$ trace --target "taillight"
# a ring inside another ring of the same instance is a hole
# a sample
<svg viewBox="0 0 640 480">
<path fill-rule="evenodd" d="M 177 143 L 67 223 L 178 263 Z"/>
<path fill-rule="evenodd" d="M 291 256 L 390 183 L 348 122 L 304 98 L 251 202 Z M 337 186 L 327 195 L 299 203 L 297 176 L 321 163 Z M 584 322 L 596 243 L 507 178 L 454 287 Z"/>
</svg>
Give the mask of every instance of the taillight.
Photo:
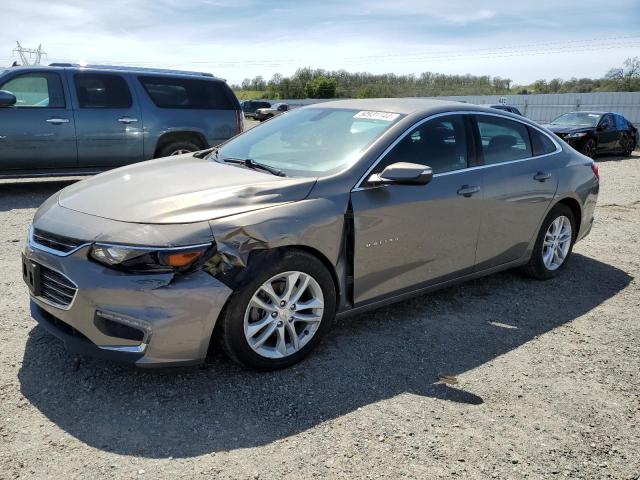
<svg viewBox="0 0 640 480">
<path fill-rule="evenodd" d="M 600 178 L 599 167 L 596 163 L 592 161 L 591 164 L 591 168 L 595 176 L 599 181 Z"/>
<path fill-rule="evenodd" d="M 238 134 L 244 131 L 244 116 L 242 110 L 237 110 L 236 113 L 237 129 L 236 133 Z"/>
</svg>

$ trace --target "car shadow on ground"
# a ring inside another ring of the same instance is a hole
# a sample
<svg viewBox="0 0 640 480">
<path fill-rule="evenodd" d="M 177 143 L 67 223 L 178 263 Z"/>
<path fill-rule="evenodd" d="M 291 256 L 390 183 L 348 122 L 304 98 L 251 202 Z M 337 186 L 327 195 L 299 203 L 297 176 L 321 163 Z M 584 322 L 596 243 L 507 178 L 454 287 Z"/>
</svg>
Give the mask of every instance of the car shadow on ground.
<svg viewBox="0 0 640 480">
<path fill-rule="evenodd" d="M 613 162 L 617 162 L 635 159 L 640 156 L 640 150 L 636 150 L 630 155 L 614 154 L 600 155 L 596 156 L 594 160 L 598 163 Z"/>
<path fill-rule="evenodd" d="M 89 359 L 76 359 L 64 350 L 60 343 L 36 326 L 29 335 L 19 376 L 22 394 L 51 421 L 70 434 L 94 448 L 125 455 L 180 458 L 267 444 L 300 432 L 373 403 L 406 393 L 473 405 L 483 404 L 483 398 L 464 388 L 464 381 L 452 386 L 440 381 L 469 371 L 592 310 L 627 286 L 632 278 L 622 270 L 576 253 L 561 277 L 545 282 L 532 281 L 516 272 L 506 272 L 342 320 L 335 325 L 321 346 L 305 361 L 292 368 L 276 372 L 260 373 L 243 370 L 219 355 L 200 368 L 152 372 L 108 364 Z"/>
<path fill-rule="evenodd" d="M 37 208 L 49 197 L 58 191 L 79 180 L 76 179 L 66 179 L 64 180 L 26 181 L 21 181 L 17 182 L 0 180 L 0 211 L 7 211 L 17 209 Z"/>
</svg>

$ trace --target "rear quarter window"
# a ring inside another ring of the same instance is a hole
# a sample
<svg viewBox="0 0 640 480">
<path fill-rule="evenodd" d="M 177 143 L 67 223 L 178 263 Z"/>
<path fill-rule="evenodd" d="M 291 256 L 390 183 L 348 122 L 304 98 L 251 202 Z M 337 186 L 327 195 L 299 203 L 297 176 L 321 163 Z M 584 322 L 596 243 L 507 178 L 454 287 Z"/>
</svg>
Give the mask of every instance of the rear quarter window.
<svg viewBox="0 0 640 480">
<path fill-rule="evenodd" d="M 548 154 L 555 152 L 556 146 L 550 138 L 546 135 L 534 128 L 528 127 L 532 145 L 533 155 L 536 156 Z"/>
<path fill-rule="evenodd" d="M 225 83 L 221 81 L 194 79 L 163 77 L 140 76 L 138 78 L 147 93 L 155 105 L 160 108 L 209 110 L 235 110 L 239 107 Z"/>
</svg>

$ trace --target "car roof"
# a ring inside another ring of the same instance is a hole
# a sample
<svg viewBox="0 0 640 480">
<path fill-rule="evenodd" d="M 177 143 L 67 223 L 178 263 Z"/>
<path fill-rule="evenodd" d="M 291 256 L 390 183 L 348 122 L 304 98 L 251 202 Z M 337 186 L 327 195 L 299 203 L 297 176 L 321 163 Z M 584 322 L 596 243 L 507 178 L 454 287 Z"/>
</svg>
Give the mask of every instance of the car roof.
<svg viewBox="0 0 640 480">
<path fill-rule="evenodd" d="M 322 107 L 323 108 L 347 109 L 390 112 L 405 114 L 427 113 L 432 111 L 453 110 L 462 110 L 485 111 L 489 109 L 482 107 L 466 103 L 454 101 L 419 98 L 377 98 L 373 99 L 358 99 L 331 101 L 313 104 L 302 108 Z"/>
<path fill-rule="evenodd" d="M 85 65 L 66 63 L 54 63 L 47 66 L 42 65 L 22 66 L 11 67 L 3 71 L 3 73 L 14 71 L 22 71 L 26 72 L 33 71 L 59 71 L 68 70 L 88 72 L 102 72 L 148 74 L 171 77 L 179 76 L 180 77 L 200 77 L 204 79 L 208 79 L 221 81 L 225 80 L 206 72 L 200 72 L 153 68 L 127 66 L 105 65 Z"/>
</svg>

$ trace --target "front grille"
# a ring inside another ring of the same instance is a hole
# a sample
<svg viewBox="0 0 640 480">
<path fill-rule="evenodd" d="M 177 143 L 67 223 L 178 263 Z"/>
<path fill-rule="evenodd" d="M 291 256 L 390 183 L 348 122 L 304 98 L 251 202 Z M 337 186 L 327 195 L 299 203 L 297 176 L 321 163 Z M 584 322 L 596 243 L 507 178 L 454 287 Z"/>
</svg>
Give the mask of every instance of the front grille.
<svg viewBox="0 0 640 480">
<path fill-rule="evenodd" d="M 54 234 L 35 228 L 32 233 L 32 241 L 37 244 L 62 253 L 69 253 L 87 242 L 81 240 Z"/>
<path fill-rule="evenodd" d="M 71 303 L 76 293 L 76 287 L 68 278 L 61 274 L 42 265 L 39 265 L 39 296 L 51 303 L 57 306 L 64 308 L 68 307 Z"/>
</svg>

